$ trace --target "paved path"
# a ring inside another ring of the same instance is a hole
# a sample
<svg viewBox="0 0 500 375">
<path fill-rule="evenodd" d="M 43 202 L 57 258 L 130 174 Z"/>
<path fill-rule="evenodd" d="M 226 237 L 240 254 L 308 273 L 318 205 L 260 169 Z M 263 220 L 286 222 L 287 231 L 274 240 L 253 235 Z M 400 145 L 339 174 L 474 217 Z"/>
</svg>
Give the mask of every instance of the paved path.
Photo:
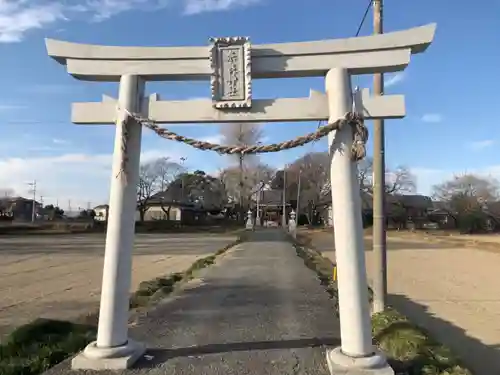
<svg viewBox="0 0 500 375">
<path fill-rule="evenodd" d="M 213 266 L 206 269 L 200 279 L 178 297 L 167 301 L 140 318 L 136 326 L 131 329 L 131 337 L 147 343 L 152 360 L 141 360 L 138 369 L 120 372 L 120 374 L 174 375 L 257 374 L 261 375 L 274 374 L 328 375 L 324 345 L 339 346 L 339 322 L 334 316 L 334 307 L 313 271 L 307 269 L 290 244 L 283 241 L 282 234 L 276 230 L 266 230 L 255 234 L 252 241 L 239 245 L 225 255 Z M 68 361 L 44 374 L 49 375 L 66 374 Z M 76 375 L 90 375 L 94 372 L 70 372 Z M 112 372 L 94 373 L 101 375 L 117 374 Z"/>
<path fill-rule="evenodd" d="M 98 308 L 101 283 L 105 239 L 104 235 L 85 234 L 85 235 L 0 236 L 0 339 L 18 326 L 29 322 L 39 317 L 70 320 Z M 137 234 L 133 256 L 132 291 L 136 290 L 139 283 L 161 275 L 184 271 L 197 259 L 211 254 L 235 240 L 237 236 L 219 235 L 181 234 Z"/>
<path fill-rule="evenodd" d="M 455 247 L 429 239 L 401 238 L 391 238 L 389 234 L 388 249 L 388 281 L 389 303 L 416 323 L 429 330 L 436 339 L 445 344 L 457 354 L 476 375 L 500 375 L 500 289 L 499 285 L 500 253 L 489 252 L 476 248 Z M 332 234 L 316 234 L 313 245 L 333 260 L 335 259 Z M 373 271 L 372 239 L 367 237 L 365 244 L 368 276 L 371 278 Z"/>
</svg>

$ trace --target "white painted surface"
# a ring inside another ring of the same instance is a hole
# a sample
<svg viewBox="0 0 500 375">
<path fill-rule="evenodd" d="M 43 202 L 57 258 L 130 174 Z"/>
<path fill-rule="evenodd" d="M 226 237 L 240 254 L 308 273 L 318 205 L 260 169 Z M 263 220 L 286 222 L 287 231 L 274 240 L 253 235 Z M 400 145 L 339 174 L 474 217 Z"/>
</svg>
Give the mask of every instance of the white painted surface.
<svg viewBox="0 0 500 375">
<path fill-rule="evenodd" d="M 116 125 L 116 130 L 112 169 L 109 213 L 105 251 L 100 309 L 100 314 L 97 338 L 97 348 L 107 348 L 125 345 L 128 339 L 128 330 L 127 326 L 129 306 L 129 293 L 131 278 L 131 267 L 134 236 L 136 205 L 136 187 L 138 182 L 141 144 L 141 126 L 131 121 L 125 130 L 122 121 L 126 113 L 121 109 L 120 119 Z M 120 107 L 129 111 L 137 111 L 143 92 L 144 84 L 137 76 L 123 76 L 120 83 L 119 99 Z M 123 154 L 122 147 L 122 137 L 126 129 L 127 135 L 126 147 L 128 159 L 125 172 L 121 171 Z"/>
<path fill-rule="evenodd" d="M 432 41 L 435 33 L 436 23 L 380 35 L 316 41 L 252 45 L 252 58 L 259 57 L 283 55 L 288 56 L 337 53 L 347 53 L 357 51 L 369 51 L 386 49 L 411 48 L 412 53 L 423 53 Z M 208 59 L 209 51 L 208 46 L 182 47 L 177 46 L 167 47 L 140 47 L 118 46 L 106 46 L 75 43 L 50 39 L 45 40 L 48 55 L 64 65 L 66 58 L 83 59 L 119 59 L 133 60 L 156 59 L 165 60 Z"/>
<path fill-rule="evenodd" d="M 389 73 L 402 70 L 409 64 L 411 53 L 411 48 L 363 52 L 354 52 L 343 54 L 310 55 L 288 56 L 278 55 L 252 59 L 252 78 L 279 78 L 324 76 L 331 66 L 346 67 L 353 74 Z M 117 81 L 121 75 L 140 75 L 147 81 L 170 80 L 208 80 L 213 73 L 208 60 L 95 60 L 67 59 L 67 72 L 81 80 L 98 81 Z"/>
<path fill-rule="evenodd" d="M 150 95 L 149 101 L 144 99 L 143 110 L 152 119 L 158 123 L 188 123 L 199 122 L 203 123 L 224 122 L 250 122 L 254 121 L 261 122 L 323 121 L 329 118 L 327 99 L 324 93 L 311 90 L 309 98 L 252 99 L 252 109 L 224 111 L 213 108 L 211 100 L 205 99 L 174 101 L 164 101 L 158 100 L 158 94 Z M 104 97 L 102 102 L 72 103 L 72 122 L 78 124 L 114 124 L 116 117 L 116 100 L 109 97 Z M 363 92 L 363 113 L 366 119 L 382 118 L 387 119 L 403 118 L 405 114 L 405 101 L 403 95 L 370 96 L 366 88 Z"/>
<path fill-rule="evenodd" d="M 367 356 L 373 353 L 369 304 L 368 299 L 361 212 L 361 204 L 356 163 L 350 159 L 350 149 L 353 142 L 351 127 L 346 127 L 341 130 L 330 133 L 328 137 L 332 157 L 331 172 L 331 185 L 336 255 L 338 271 L 339 309 L 341 328 L 341 344 L 342 352 L 349 356 Z M 352 110 L 352 102 L 350 78 L 346 69 L 331 69 L 326 76 L 326 90 L 328 97 L 328 106 L 330 113 L 330 121 L 334 121 L 343 116 L 347 112 Z"/>
<path fill-rule="evenodd" d="M 372 36 L 333 40 L 252 46 L 252 77 L 257 78 L 296 77 L 323 76 L 331 66 L 348 68 L 352 74 L 362 74 L 392 72 L 404 69 L 409 64 L 410 54 L 423 52 L 433 40 L 436 24 L 431 24 L 426 26 L 403 31 Z M 59 62 L 66 65 L 68 73 L 84 80 L 117 81 L 121 75 L 133 74 L 142 76 L 146 80 L 206 80 L 212 76 L 209 59 L 209 49 L 205 47 L 116 47 L 79 44 L 47 39 L 46 44 L 48 54 Z"/>
</svg>

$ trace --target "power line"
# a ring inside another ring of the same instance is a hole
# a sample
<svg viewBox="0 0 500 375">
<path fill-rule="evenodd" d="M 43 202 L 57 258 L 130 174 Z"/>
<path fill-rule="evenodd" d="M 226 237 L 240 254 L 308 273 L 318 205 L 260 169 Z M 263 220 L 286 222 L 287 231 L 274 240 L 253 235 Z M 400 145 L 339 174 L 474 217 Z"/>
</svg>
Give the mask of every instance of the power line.
<svg viewBox="0 0 500 375">
<path fill-rule="evenodd" d="M 366 8 L 363 16 L 361 21 L 359 25 L 355 36 L 358 37 L 360 32 L 367 17 L 373 2 L 373 0 L 369 0 L 368 4 Z M 321 119 L 318 123 L 317 128 L 319 128 L 322 126 L 323 122 Z M 311 143 L 311 148 L 312 150 L 313 146 L 316 141 L 315 141 Z"/>
<path fill-rule="evenodd" d="M 358 27 L 357 31 L 355 35 L 356 37 L 360 35 L 359 34 L 367 17 L 368 14 L 373 2 L 373 0 L 369 0 L 369 1 L 362 19 Z"/>
</svg>

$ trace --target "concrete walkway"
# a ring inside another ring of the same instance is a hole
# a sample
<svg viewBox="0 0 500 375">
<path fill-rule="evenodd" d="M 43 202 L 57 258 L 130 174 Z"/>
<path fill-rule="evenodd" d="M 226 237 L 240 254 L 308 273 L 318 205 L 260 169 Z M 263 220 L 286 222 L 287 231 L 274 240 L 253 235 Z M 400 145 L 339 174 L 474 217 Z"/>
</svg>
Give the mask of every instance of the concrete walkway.
<svg viewBox="0 0 500 375">
<path fill-rule="evenodd" d="M 208 375 L 223 374 L 278 374 L 329 375 L 325 357 L 325 346 L 339 346 L 339 321 L 334 315 L 334 308 L 325 291 L 312 271 L 307 268 L 280 231 L 271 229 L 254 232 L 251 240 L 234 248 L 217 260 L 216 264 L 204 270 L 199 280 L 193 280 L 192 285 L 177 297 L 166 301 L 139 318 L 135 326 L 131 328 L 130 335 L 135 339 L 146 343 L 150 349 L 146 358 L 140 361 L 136 369 L 121 372 L 121 374 L 172 374 Z M 45 373 L 51 375 L 68 373 L 68 361 Z M 71 372 L 71 374 L 90 375 L 94 372 Z M 101 372 L 99 374 L 116 374 L 116 372 Z"/>
</svg>

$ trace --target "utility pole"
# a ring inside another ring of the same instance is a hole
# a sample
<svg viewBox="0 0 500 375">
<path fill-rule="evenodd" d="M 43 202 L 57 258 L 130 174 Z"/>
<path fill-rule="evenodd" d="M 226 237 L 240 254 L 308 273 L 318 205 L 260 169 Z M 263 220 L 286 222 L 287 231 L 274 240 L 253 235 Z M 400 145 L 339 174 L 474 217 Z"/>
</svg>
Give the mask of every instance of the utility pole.
<svg viewBox="0 0 500 375">
<path fill-rule="evenodd" d="M 387 269 L 385 203 L 385 150 L 384 119 L 374 119 L 374 144 L 373 167 L 373 242 L 374 262 L 373 283 L 373 313 L 384 311 L 386 306 L 387 286 Z M 383 34 L 383 0 L 373 0 L 374 24 L 374 34 Z M 374 80 L 373 87 L 375 96 L 384 94 L 384 78 L 382 73 L 374 74 Z"/>
<path fill-rule="evenodd" d="M 184 163 L 187 159 L 186 157 L 182 157 L 180 158 L 182 170 L 181 179 L 181 203 L 184 203 L 184 173 L 185 175 L 184 168 Z"/>
<path fill-rule="evenodd" d="M 296 209 L 296 222 L 298 226 L 299 216 L 299 202 L 300 198 L 301 180 L 301 169 L 299 169 L 298 180 L 297 198 Z"/>
<path fill-rule="evenodd" d="M 282 216 L 282 227 L 285 228 L 286 226 L 286 165 L 285 168 L 283 170 L 283 198 L 282 205 L 283 203 Z"/>
<path fill-rule="evenodd" d="M 34 224 L 35 220 L 36 210 L 36 180 L 35 180 L 32 182 L 27 184 L 32 187 L 32 188 L 31 192 L 33 193 L 32 202 L 32 215 L 31 220 Z"/>
<path fill-rule="evenodd" d="M 259 180 L 258 185 L 259 183 L 258 187 L 256 201 L 256 226 L 261 226 L 260 204 L 260 199 L 261 193 L 263 186 L 263 182 Z"/>
</svg>

